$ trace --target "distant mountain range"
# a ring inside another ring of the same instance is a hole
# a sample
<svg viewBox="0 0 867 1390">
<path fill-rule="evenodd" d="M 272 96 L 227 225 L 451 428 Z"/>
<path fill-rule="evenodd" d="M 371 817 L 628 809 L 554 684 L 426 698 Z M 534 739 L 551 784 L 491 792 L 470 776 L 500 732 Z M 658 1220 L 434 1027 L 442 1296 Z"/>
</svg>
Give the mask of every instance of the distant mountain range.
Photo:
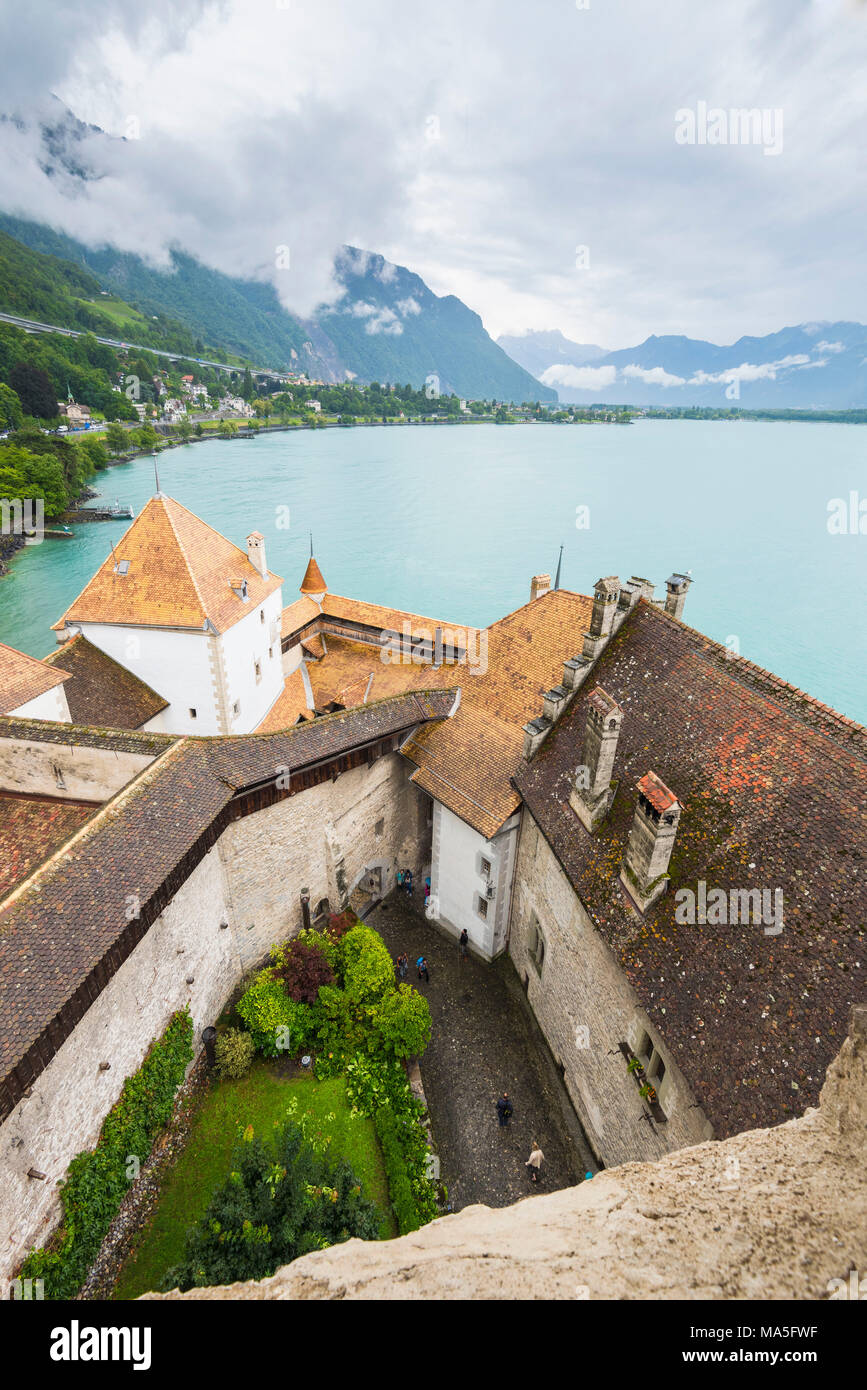
<svg viewBox="0 0 867 1390">
<path fill-rule="evenodd" d="M 682 407 L 691 405 L 752 408 L 848 409 L 867 406 L 867 326 L 852 322 L 815 322 L 790 327 L 763 337 L 743 337 L 728 347 L 680 336 L 652 336 L 636 347 L 612 351 L 575 343 L 555 332 L 532 332 L 498 340 L 500 345 L 544 383 L 557 389 L 561 402 L 587 404 L 593 402 Z"/>
<path fill-rule="evenodd" d="M 374 254 L 345 246 L 335 265 L 344 295 L 309 321 L 295 317 L 283 307 L 270 283 L 228 277 L 182 252 L 172 252 L 172 271 L 156 270 L 139 257 L 113 248 L 92 248 L 46 226 L 0 213 L 0 233 L 55 262 L 26 265 L 7 250 L 6 261 L 15 263 L 15 274 L 4 275 L 0 246 L 0 310 L 27 316 L 67 313 L 47 320 L 71 327 L 91 326 L 102 336 L 116 336 L 154 346 L 179 346 L 184 335 L 250 360 L 256 365 L 306 372 L 311 377 L 333 382 L 351 379 L 421 385 L 436 376 L 440 391 L 475 399 L 556 402 L 557 389 L 541 384 L 489 337 L 479 316 L 454 296 L 437 297 L 417 275 Z M 100 287 L 133 309 L 113 335 L 89 320 L 114 306 L 101 304 Z M 61 279 L 76 296 L 75 271 L 84 271 L 75 301 L 64 306 L 45 292 L 47 284 Z"/>
</svg>

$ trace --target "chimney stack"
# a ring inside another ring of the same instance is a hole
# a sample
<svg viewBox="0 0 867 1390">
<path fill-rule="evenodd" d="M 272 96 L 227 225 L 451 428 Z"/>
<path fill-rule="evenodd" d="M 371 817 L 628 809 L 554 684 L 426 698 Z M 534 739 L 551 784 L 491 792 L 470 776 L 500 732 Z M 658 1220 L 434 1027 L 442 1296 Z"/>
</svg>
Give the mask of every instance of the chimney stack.
<svg viewBox="0 0 867 1390">
<path fill-rule="evenodd" d="M 268 575 L 265 554 L 265 541 L 261 533 L 256 531 L 247 536 L 247 546 L 248 558 L 263 579 L 267 579 Z"/>
<path fill-rule="evenodd" d="M 667 594 L 664 607 L 664 611 L 677 619 L 681 619 L 686 596 L 692 581 L 690 575 L 675 573 L 666 581 L 666 588 Z"/>
<path fill-rule="evenodd" d="M 653 602 L 654 596 L 654 584 L 649 580 L 643 577 L 631 576 L 629 583 L 629 587 L 638 590 L 637 598 L 643 598 L 649 602 Z"/>
<path fill-rule="evenodd" d="M 584 635 L 583 655 L 592 661 L 607 643 L 612 631 L 613 623 L 620 592 L 620 582 L 618 576 L 608 576 L 597 581 L 594 587 L 594 599 L 589 632 Z"/>
<path fill-rule="evenodd" d="M 668 868 L 682 808 L 675 796 L 654 772 L 650 771 L 637 783 L 638 798 L 620 879 L 642 914 L 664 893 L 668 880 Z"/>
<path fill-rule="evenodd" d="M 623 710 L 601 686 L 597 686 L 588 699 L 582 759 L 570 796 L 570 804 L 587 830 L 592 833 L 607 813 L 613 801 L 617 784 L 611 780 L 618 740 L 623 720 Z"/>
<path fill-rule="evenodd" d="M 531 601 L 551 591 L 551 576 L 548 574 L 540 574 L 535 576 L 531 580 L 530 599 Z"/>
</svg>

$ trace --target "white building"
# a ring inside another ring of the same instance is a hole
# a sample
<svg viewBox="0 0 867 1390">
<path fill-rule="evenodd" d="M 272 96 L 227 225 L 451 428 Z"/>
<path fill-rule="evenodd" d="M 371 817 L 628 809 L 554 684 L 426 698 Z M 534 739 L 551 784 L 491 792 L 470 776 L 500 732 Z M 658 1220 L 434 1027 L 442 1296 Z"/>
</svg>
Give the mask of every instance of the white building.
<svg viewBox="0 0 867 1390">
<path fill-rule="evenodd" d="M 70 679 L 69 673 L 56 669 L 11 647 L 0 644 L 0 715 L 60 722 L 70 722 L 70 713 L 63 684 Z"/>
<path fill-rule="evenodd" d="M 174 500 L 160 493 L 153 497 L 55 628 L 61 642 L 78 634 L 163 699 L 165 707 L 148 720 L 144 728 L 184 734 L 241 734 L 255 730 L 284 691 L 280 638 L 282 579 L 267 570 L 264 538 L 256 531 L 249 536 L 245 553 Z"/>
</svg>

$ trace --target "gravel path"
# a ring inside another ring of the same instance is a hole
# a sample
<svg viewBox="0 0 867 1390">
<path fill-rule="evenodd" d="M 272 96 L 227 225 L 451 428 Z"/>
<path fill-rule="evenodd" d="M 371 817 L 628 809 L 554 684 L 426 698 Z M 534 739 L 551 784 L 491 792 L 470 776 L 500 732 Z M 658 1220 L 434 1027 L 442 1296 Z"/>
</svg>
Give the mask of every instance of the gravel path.
<svg viewBox="0 0 867 1390">
<path fill-rule="evenodd" d="M 597 1168 L 540 1030 L 525 1001 L 518 978 L 507 956 L 489 966 L 473 958 L 461 964 L 458 946 L 395 895 L 365 918 L 382 935 L 395 958 L 404 949 L 410 958 L 410 982 L 427 996 L 433 1020 L 433 1039 L 420 1064 L 442 1176 L 455 1211 L 477 1202 L 493 1207 L 505 1206 L 535 1191 L 548 1192 L 575 1184 Z M 525 1165 L 534 1140 L 538 1140 L 546 1159 L 538 1186 L 531 1183 Z M 513 1101 L 514 1114 L 507 1128 L 498 1126 L 495 1100 L 505 1090 Z M 423 952 L 430 965 L 430 984 L 417 980 L 415 961 Z"/>
</svg>

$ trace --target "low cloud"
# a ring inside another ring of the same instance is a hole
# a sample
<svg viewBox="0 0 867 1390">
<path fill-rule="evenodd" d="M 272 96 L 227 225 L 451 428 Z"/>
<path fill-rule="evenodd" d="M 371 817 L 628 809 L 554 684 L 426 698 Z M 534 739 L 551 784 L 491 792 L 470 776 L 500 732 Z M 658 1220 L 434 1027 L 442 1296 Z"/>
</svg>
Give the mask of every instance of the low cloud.
<svg viewBox="0 0 867 1390">
<path fill-rule="evenodd" d="M 592 391 L 613 385 L 617 377 L 617 368 L 612 365 L 597 368 L 591 367 L 576 367 L 566 364 L 557 364 L 545 369 L 539 379 L 543 384 L 555 387 L 559 385 L 575 389 Z"/>
<path fill-rule="evenodd" d="M 812 362 L 808 356 L 800 354 L 785 357 L 774 362 L 759 364 L 744 363 L 738 366 L 716 373 L 697 372 L 690 380 L 690 385 L 701 385 L 717 383 L 748 382 L 763 380 L 776 380 L 777 373 L 785 369 L 820 365 Z"/>
<path fill-rule="evenodd" d="M 623 378 L 632 378 L 639 379 L 647 384 L 660 386 L 665 388 L 685 385 L 687 379 L 668 372 L 660 366 L 653 367 L 648 369 L 634 364 L 630 364 L 622 369 Z"/>
</svg>

